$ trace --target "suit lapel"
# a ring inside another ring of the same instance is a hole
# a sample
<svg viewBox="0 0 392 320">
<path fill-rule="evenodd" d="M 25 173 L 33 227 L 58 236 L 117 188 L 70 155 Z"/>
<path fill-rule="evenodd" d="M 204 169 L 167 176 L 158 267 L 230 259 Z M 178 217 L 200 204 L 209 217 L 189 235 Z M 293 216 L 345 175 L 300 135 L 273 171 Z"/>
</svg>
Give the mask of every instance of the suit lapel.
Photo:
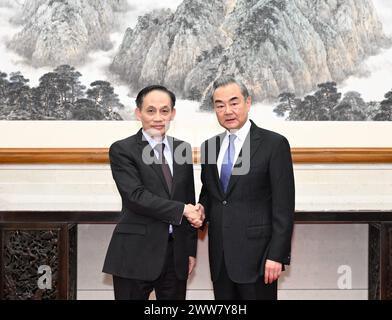
<svg viewBox="0 0 392 320">
<path fill-rule="evenodd" d="M 179 145 L 180 143 L 180 141 L 176 140 L 172 137 L 169 137 L 168 135 L 168 140 L 170 147 L 172 155 L 173 163 L 173 178 L 172 189 L 171 198 L 172 198 L 175 192 L 176 185 L 178 180 L 181 169 L 181 165 L 176 161 L 174 155 L 175 155 L 175 151 Z"/>
<path fill-rule="evenodd" d="M 259 130 L 256 130 L 259 128 L 253 123 L 255 122 L 251 121 L 251 127 L 242 148 L 240 152 L 234 168 L 240 168 L 242 164 L 243 166 L 241 159 L 244 151 L 246 156 L 247 152 L 249 155 L 249 161 L 248 165 L 250 166 L 252 159 L 259 147 L 262 139 L 262 137 Z M 231 175 L 229 182 L 229 184 L 227 190 L 227 195 L 231 192 L 241 175 L 239 174 L 235 175 Z M 247 145 L 249 145 L 249 152 L 246 151 Z"/>
<path fill-rule="evenodd" d="M 214 179 L 212 179 L 216 182 L 217 188 L 217 189 L 223 198 L 224 194 L 220 181 L 219 175 L 217 162 L 219 155 L 220 150 L 226 133 L 222 133 L 216 137 L 215 144 L 216 147 L 215 148 L 216 152 L 214 160 L 214 164 L 213 162 L 211 169 L 212 168 Z"/>
<path fill-rule="evenodd" d="M 151 161 L 151 160 L 153 156 L 156 160 L 155 154 L 153 150 L 148 142 L 144 137 L 142 132 L 141 128 L 137 134 L 138 136 L 138 142 L 143 163 L 152 168 L 160 179 L 163 186 L 168 195 L 170 196 L 170 193 L 167 184 L 163 175 L 162 168 L 155 160 L 152 164 L 148 165 Z"/>
</svg>

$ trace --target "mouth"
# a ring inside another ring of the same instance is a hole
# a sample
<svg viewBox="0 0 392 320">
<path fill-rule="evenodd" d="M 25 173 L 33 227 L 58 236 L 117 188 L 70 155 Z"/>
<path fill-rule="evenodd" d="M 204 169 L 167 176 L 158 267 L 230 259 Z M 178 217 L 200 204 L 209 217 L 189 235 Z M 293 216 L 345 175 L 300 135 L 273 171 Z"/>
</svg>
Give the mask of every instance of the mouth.
<svg viewBox="0 0 392 320">
<path fill-rule="evenodd" d="M 153 126 L 151 127 L 157 130 L 161 130 L 165 128 L 165 126 L 163 125 L 159 125 L 161 126 L 155 125 L 157 126 Z"/>
<path fill-rule="evenodd" d="M 225 122 L 228 123 L 232 123 L 236 121 L 236 118 L 229 118 L 231 119 L 226 119 Z"/>
</svg>

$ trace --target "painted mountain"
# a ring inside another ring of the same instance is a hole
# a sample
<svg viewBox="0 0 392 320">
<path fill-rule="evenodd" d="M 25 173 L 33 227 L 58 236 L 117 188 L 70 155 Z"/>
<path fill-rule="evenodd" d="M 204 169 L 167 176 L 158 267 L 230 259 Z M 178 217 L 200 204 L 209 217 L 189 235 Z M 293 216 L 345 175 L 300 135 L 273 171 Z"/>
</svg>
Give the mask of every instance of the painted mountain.
<svg viewBox="0 0 392 320">
<path fill-rule="evenodd" d="M 340 82 L 358 71 L 362 61 L 390 44 L 383 32 L 382 26 L 371 0 L 233 0 L 184 0 L 174 13 L 169 10 L 157 10 L 140 17 L 135 28 L 127 30 L 120 49 L 111 66 L 111 70 L 119 75 L 135 91 L 150 83 L 162 83 L 170 87 L 182 98 L 199 101 L 204 99 L 214 79 L 223 74 L 232 74 L 238 76 L 251 89 L 255 100 L 276 99 L 281 92 L 292 92 L 297 95 L 302 95 L 316 89 L 318 84 L 330 81 Z"/>
<path fill-rule="evenodd" d="M 209 89 L 216 78 L 224 74 L 232 74 L 241 79 L 251 90 L 257 116 L 267 120 L 320 121 L 392 121 L 392 92 L 389 79 L 392 71 L 392 17 L 390 0 L 162 0 L 158 2 L 150 0 L 0 0 L 0 120 L 132 120 L 135 93 L 147 84 L 160 83 L 175 91 L 178 97 L 183 99 L 177 109 L 191 118 L 209 116 L 197 111 L 212 111 L 209 101 Z"/>
<path fill-rule="evenodd" d="M 89 51 L 100 49 L 107 50 L 112 46 L 109 36 L 116 22 L 116 12 L 125 9 L 127 5 L 127 0 L 109 0 L 105 1 L 97 0 L 36 0 L 32 1 L 25 1 L 20 16 L 13 20 L 23 25 L 23 29 L 14 36 L 13 40 L 9 43 L 9 47 L 28 59 L 34 67 L 51 66 L 55 67 L 62 64 L 70 64 L 79 65 L 83 63 Z"/>
</svg>

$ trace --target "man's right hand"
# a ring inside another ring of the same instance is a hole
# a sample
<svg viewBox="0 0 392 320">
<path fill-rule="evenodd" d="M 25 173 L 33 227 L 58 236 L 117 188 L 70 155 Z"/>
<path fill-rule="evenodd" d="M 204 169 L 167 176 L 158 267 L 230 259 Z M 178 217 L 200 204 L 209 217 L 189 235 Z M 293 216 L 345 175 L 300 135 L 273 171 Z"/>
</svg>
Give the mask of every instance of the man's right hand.
<svg viewBox="0 0 392 320">
<path fill-rule="evenodd" d="M 195 206 L 197 210 L 199 210 L 201 213 L 201 218 L 204 223 L 205 217 L 205 210 L 203 205 L 199 203 L 198 202 Z"/>
<path fill-rule="evenodd" d="M 184 215 L 188 220 L 191 225 L 196 228 L 198 228 L 202 226 L 204 219 L 204 214 L 198 205 L 195 206 L 191 204 L 188 204 L 185 206 Z"/>
</svg>

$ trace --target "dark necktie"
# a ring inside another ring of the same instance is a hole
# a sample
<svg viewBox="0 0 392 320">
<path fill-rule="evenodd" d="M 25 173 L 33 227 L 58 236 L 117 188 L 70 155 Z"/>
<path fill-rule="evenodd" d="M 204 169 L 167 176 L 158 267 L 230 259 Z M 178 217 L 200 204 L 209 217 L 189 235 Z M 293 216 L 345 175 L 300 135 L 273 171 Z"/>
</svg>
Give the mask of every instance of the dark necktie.
<svg viewBox="0 0 392 320">
<path fill-rule="evenodd" d="M 221 166 L 220 181 L 224 192 L 226 193 L 227 189 L 230 179 L 232 171 L 235 152 L 234 139 L 235 141 L 236 135 L 232 134 L 229 137 L 229 144 L 224 155 L 223 161 Z"/>
<path fill-rule="evenodd" d="M 159 162 L 161 165 L 162 172 L 168 188 L 170 194 L 171 194 L 172 186 L 172 182 L 173 178 L 171 173 L 170 168 L 165 157 L 164 156 L 164 152 L 165 144 L 161 143 L 160 143 L 155 146 L 155 148 L 158 152 L 159 156 Z M 169 226 L 169 234 L 172 235 L 173 233 L 173 228 L 171 224 Z"/>
<path fill-rule="evenodd" d="M 170 194 L 172 190 L 172 186 L 173 178 L 170 169 L 170 168 L 164 155 L 164 151 L 165 145 L 166 144 L 160 143 L 155 147 L 158 152 L 159 156 L 159 158 L 163 175 L 167 185 L 169 192 Z"/>
</svg>

